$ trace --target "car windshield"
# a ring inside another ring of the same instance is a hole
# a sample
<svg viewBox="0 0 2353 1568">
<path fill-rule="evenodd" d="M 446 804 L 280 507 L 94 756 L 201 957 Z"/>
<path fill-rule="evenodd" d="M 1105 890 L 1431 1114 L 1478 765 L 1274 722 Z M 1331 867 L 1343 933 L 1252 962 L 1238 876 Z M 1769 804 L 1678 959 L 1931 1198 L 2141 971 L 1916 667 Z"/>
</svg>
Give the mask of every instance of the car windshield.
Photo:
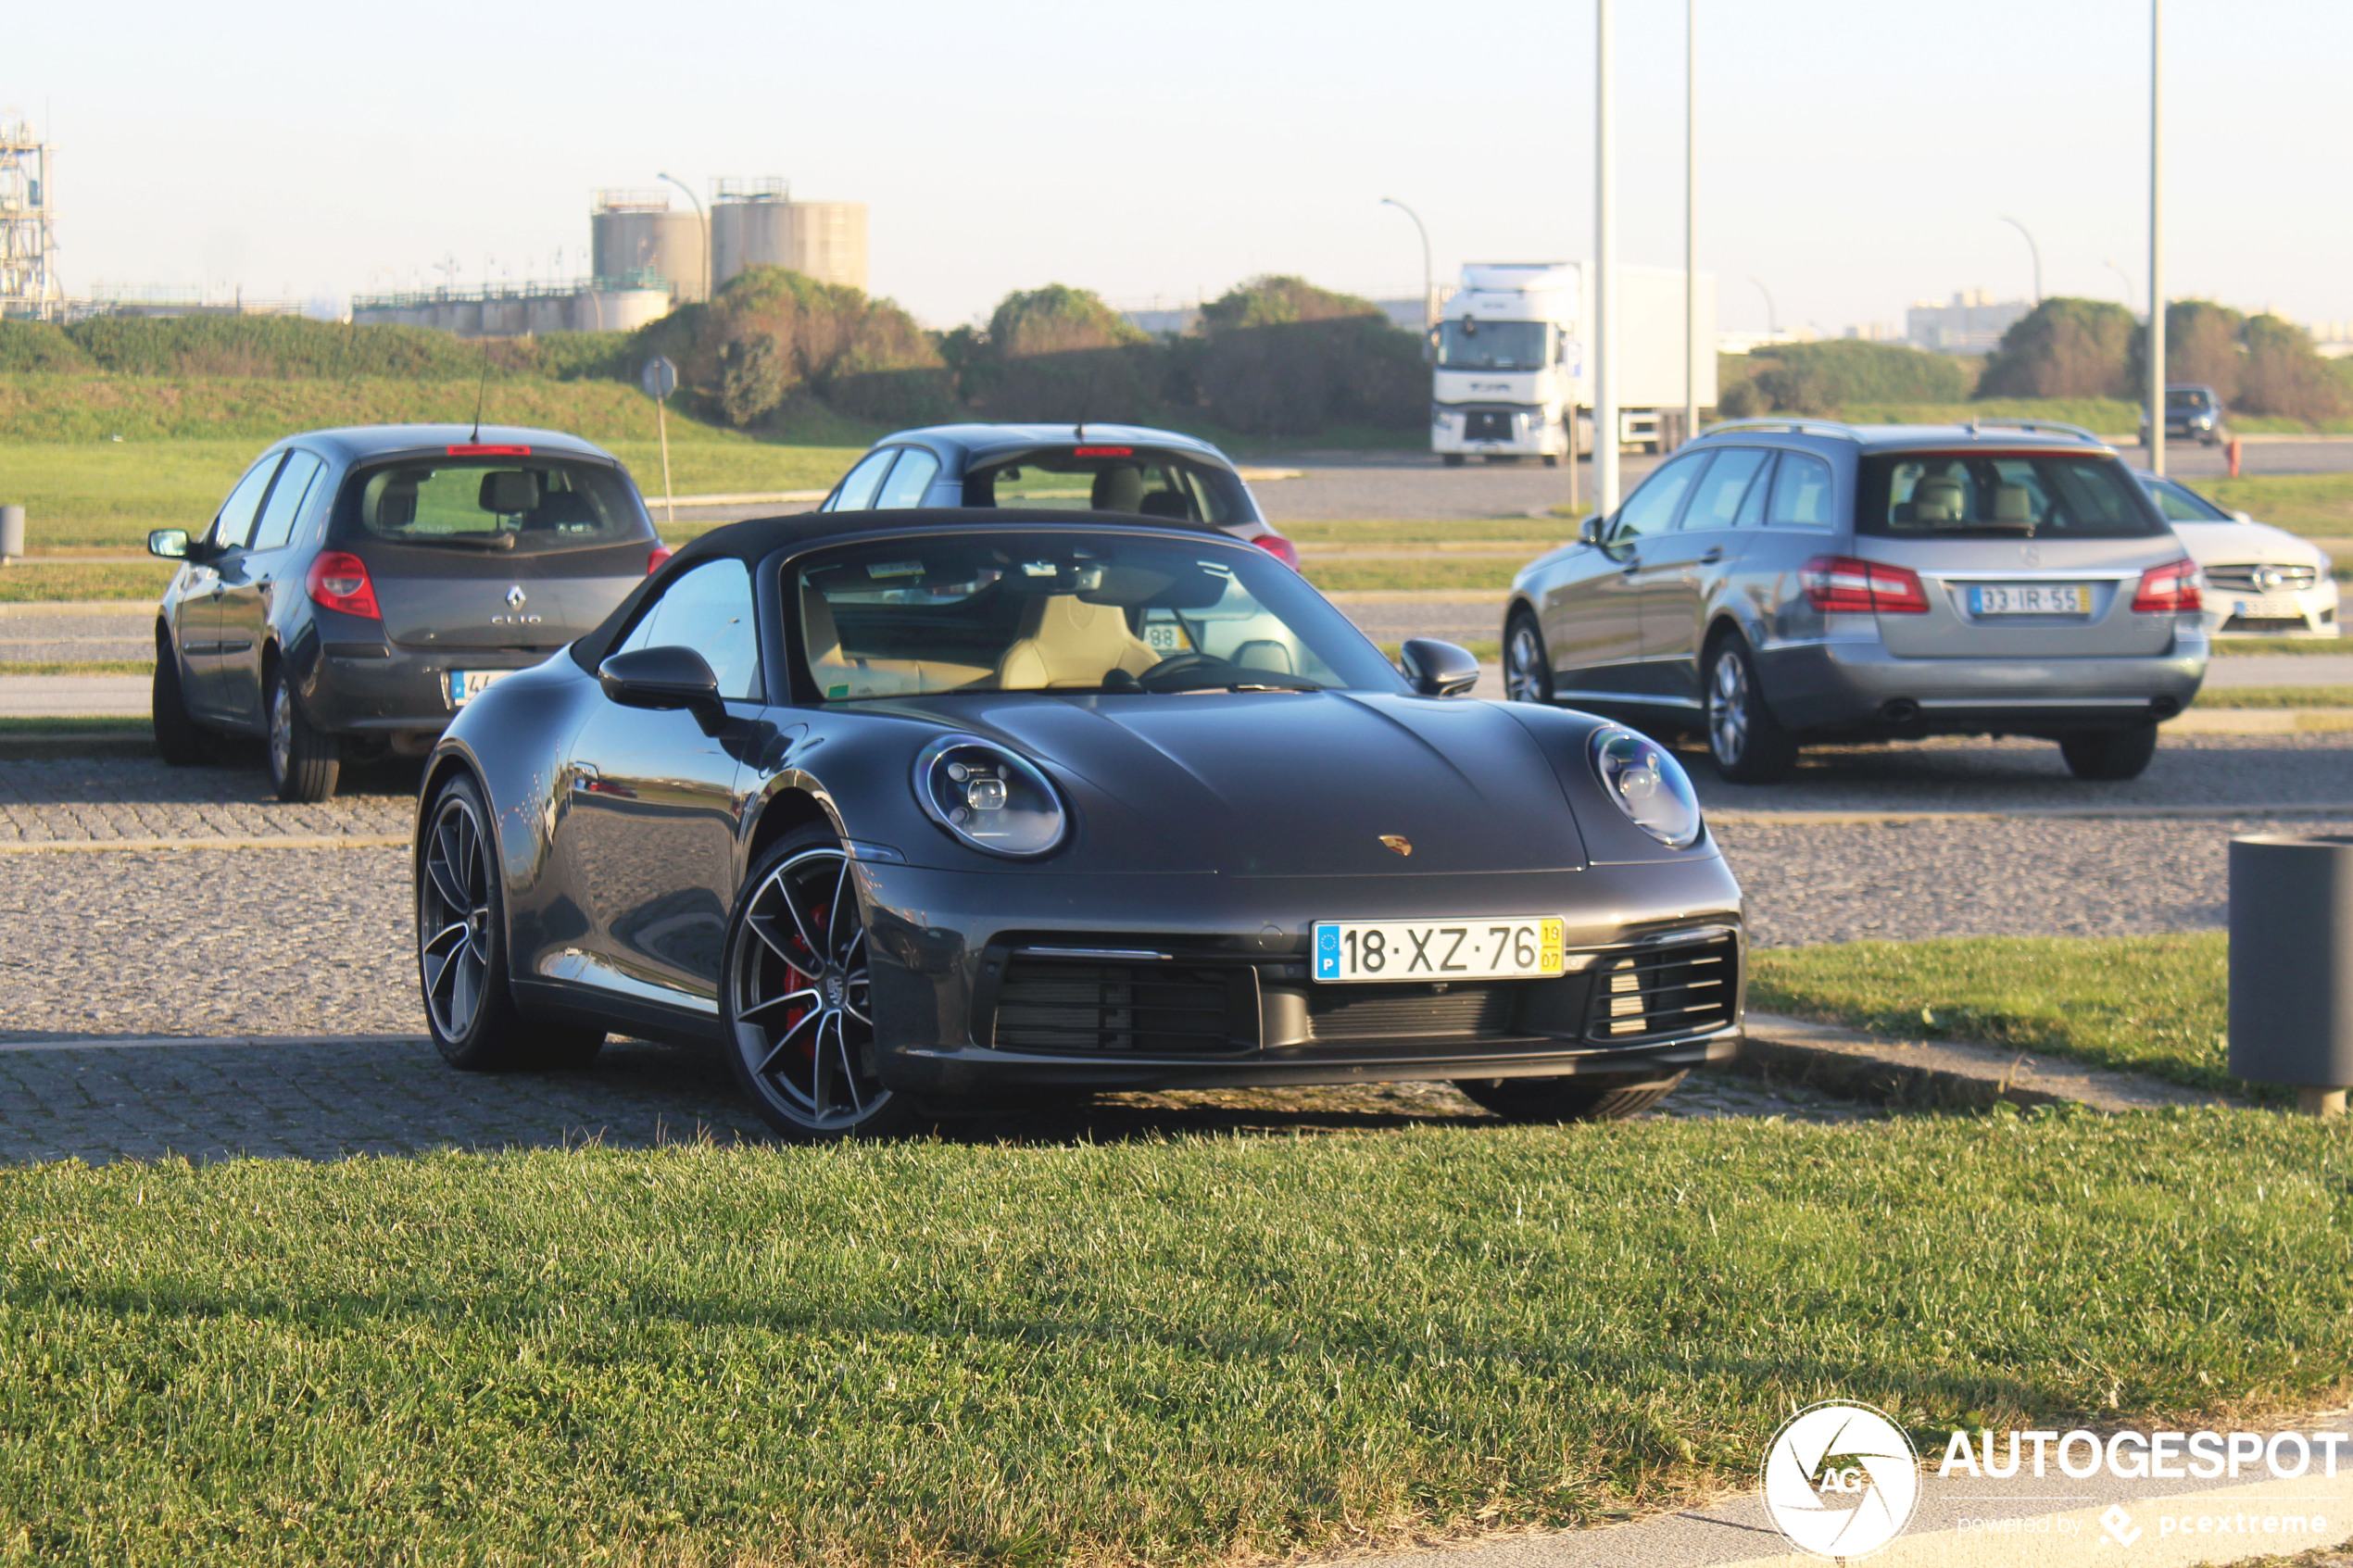
<svg viewBox="0 0 2353 1568">
<path fill-rule="evenodd" d="M 650 523 L 626 481 L 612 465 L 547 456 L 469 455 L 399 459 L 363 470 L 356 486 L 358 525 L 370 535 L 406 544 L 526 552 L 611 544 L 653 536 Z"/>
<path fill-rule="evenodd" d="M 1443 369 L 1503 371 L 1531 371 L 1546 368 L 1547 325 L 1531 321 L 1497 321 L 1463 319 L 1442 321 L 1440 332 L 1437 364 Z"/>
<path fill-rule="evenodd" d="M 2123 538 L 2158 534 L 2164 526 L 2128 470 L 2113 458 L 2058 454 L 1965 452 L 1906 453 L 1865 458 L 1860 469 L 1856 530 L 1864 534 L 1953 537 Z"/>
<path fill-rule="evenodd" d="M 2168 408 L 2176 409 L 2198 410 L 2210 407 L 2212 403 L 2212 395 L 2208 390 L 2200 389 L 2169 389 L 2167 395 Z"/>
<path fill-rule="evenodd" d="M 1106 511 L 1231 525 L 1261 521 L 1239 477 L 1224 466 L 1163 449 L 1123 443 L 1089 444 L 1038 451 L 971 468 L 964 482 L 964 506 Z"/>
<path fill-rule="evenodd" d="M 2181 484 L 2165 480 L 2144 481 L 2168 521 L 2212 522 L 2233 522 L 2237 519 Z"/>
<path fill-rule="evenodd" d="M 1262 550 L 1210 539 L 1131 537 L 1114 533 L 1006 533 L 867 543 L 831 551 L 799 569 L 797 589 L 804 656 L 818 694 L 832 702 L 963 691 L 1049 690 L 1066 693 L 1176 694 L 1236 690 L 1407 689 L 1379 651 L 1298 574 Z"/>
</svg>

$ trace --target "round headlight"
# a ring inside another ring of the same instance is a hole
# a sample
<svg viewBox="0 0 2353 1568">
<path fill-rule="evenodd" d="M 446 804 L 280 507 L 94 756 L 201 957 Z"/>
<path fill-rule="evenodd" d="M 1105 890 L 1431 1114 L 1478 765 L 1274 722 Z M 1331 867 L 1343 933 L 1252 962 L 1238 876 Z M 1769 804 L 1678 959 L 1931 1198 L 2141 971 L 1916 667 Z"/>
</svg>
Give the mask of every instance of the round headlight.
<svg viewBox="0 0 2353 1568">
<path fill-rule="evenodd" d="M 1692 846 L 1700 834 L 1702 821 L 1699 804 L 1688 775 L 1669 751 L 1650 739 L 1622 726 L 1607 725 L 1594 731 L 1590 742 L 1592 763 L 1605 793 L 1629 820 L 1665 846 L 1680 849 Z"/>
<path fill-rule="evenodd" d="M 1032 762 L 1002 747 L 971 735 L 950 735 L 933 741 L 917 758 L 913 780 L 915 795 L 928 815 L 953 835 L 972 847 L 994 854 L 1020 857 L 1042 855 L 1058 846 L 1066 831 L 1066 813 L 1050 781 Z"/>
</svg>

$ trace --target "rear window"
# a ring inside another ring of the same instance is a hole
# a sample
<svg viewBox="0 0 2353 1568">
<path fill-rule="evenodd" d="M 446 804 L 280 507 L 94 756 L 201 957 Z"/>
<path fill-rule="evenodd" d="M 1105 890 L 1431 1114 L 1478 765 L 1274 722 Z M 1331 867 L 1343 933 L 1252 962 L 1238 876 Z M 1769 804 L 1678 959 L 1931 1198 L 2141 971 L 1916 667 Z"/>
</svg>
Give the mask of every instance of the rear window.
<svg viewBox="0 0 2353 1568">
<path fill-rule="evenodd" d="M 467 456 L 401 458 L 362 470 L 346 495 L 361 533 L 405 544 L 526 552 L 597 546 L 652 538 L 653 530 L 633 490 L 614 466 L 552 456 Z"/>
<path fill-rule="evenodd" d="M 2131 473 L 2113 458 L 2040 453 L 2016 454 L 1966 452 L 1886 454 L 1863 459 L 1857 505 L 1857 533 L 1887 536 L 1958 537 L 2120 538 L 2159 535 L 2166 527 Z"/>
<path fill-rule="evenodd" d="M 2237 521 L 2234 517 L 2183 485 L 2168 481 L 2145 481 L 2163 515 L 2171 521 L 2208 521 L 2233 522 Z"/>
<path fill-rule="evenodd" d="M 1118 443 L 1088 444 L 1035 452 L 970 469 L 964 483 L 964 506 L 1107 511 L 1199 521 L 1224 526 L 1261 521 L 1238 476 L 1224 467 L 1166 450 Z"/>
</svg>

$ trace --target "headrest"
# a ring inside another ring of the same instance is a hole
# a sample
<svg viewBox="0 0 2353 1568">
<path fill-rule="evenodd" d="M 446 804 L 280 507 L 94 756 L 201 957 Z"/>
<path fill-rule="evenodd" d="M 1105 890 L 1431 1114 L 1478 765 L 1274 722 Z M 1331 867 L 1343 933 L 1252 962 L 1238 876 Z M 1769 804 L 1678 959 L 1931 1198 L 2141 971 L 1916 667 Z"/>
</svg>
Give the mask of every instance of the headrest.
<svg viewBox="0 0 2353 1568">
<path fill-rule="evenodd" d="M 1091 508 L 1097 511 L 1133 512 L 1139 511 L 1142 495 L 1142 476 L 1139 469 L 1129 465 L 1117 465 L 1101 470 L 1094 478 L 1091 493 Z"/>
<path fill-rule="evenodd" d="M 538 498 L 536 477 L 528 470 L 490 470 L 484 473 L 479 488 L 478 504 L 482 510 L 504 515 L 527 512 L 536 506 Z"/>
<path fill-rule="evenodd" d="M 806 655 L 812 665 L 840 663 L 839 634 L 829 603 L 816 587 L 804 582 L 800 591 L 801 626 Z"/>
<path fill-rule="evenodd" d="M 2024 484 L 2002 482 L 1994 487 L 1993 521 L 2005 523 L 2027 523 L 2032 521 L 2030 492 Z"/>
<path fill-rule="evenodd" d="M 1916 485 L 1912 495 L 1913 516 L 1919 521 L 1959 521 L 1963 515 L 1964 487 L 1958 480 L 1944 475 L 1923 477 Z"/>
<path fill-rule="evenodd" d="M 1157 491 L 1141 496 L 1140 502 L 1136 509 L 1147 516 L 1181 520 L 1189 520 L 1191 516 L 1190 505 L 1183 495 L 1171 491 Z"/>
</svg>

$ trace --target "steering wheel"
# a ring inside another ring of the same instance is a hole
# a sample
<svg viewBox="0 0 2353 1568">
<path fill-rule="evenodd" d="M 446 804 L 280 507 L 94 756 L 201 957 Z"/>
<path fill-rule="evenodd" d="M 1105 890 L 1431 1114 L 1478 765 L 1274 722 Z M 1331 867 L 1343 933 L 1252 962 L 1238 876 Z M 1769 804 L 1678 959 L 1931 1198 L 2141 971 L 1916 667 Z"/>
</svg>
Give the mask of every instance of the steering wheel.
<svg viewBox="0 0 2353 1568">
<path fill-rule="evenodd" d="M 1187 677 L 1232 669 L 1229 660 L 1197 652 L 1186 652 L 1163 659 L 1142 672 L 1138 678 L 1139 684 L 1147 691 L 1182 689 L 1168 684 L 1173 681 L 1181 683 Z M 1220 675 L 1217 684 L 1223 684 L 1226 677 Z"/>
</svg>

